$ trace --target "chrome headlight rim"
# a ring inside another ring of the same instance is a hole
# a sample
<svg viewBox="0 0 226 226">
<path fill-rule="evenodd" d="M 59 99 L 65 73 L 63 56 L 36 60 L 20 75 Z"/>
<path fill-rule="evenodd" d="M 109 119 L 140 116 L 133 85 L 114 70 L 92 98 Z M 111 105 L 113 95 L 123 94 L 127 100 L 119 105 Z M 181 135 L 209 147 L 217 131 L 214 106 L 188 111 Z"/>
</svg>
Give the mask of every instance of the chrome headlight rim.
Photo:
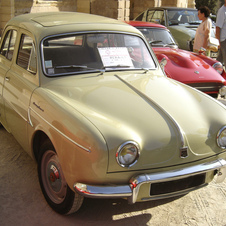
<svg viewBox="0 0 226 226">
<path fill-rule="evenodd" d="M 224 146 L 223 144 L 222 146 L 222 142 L 220 141 L 222 133 L 225 131 L 225 139 L 226 137 L 226 126 L 223 126 L 219 131 L 217 135 L 217 145 L 222 149 L 226 149 L 226 141 Z"/>
<path fill-rule="evenodd" d="M 117 162 L 121 167 L 125 168 L 129 168 L 136 164 L 140 155 L 140 148 L 137 142 L 133 141 L 128 141 L 124 142 L 124 143 L 120 145 L 116 153 L 116 158 Z M 129 146 L 127 145 L 132 145 L 134 146 L 136 150 L 136 154 L 133 160 L 129 164 L 125 164 L 120 161 L 120 156 L 122 155 L 120 155 L 123 150 L 126 146 Z"/>
<path fill-rule="evenodd" d="M 217 62 L 213 64 L 212 67 L 220 74 L 224 73 L 223 72 L 223 66 L 221 62 Z M 216 68 L 220 68 L 220 70 L 218 69 Z"/>
</svg>

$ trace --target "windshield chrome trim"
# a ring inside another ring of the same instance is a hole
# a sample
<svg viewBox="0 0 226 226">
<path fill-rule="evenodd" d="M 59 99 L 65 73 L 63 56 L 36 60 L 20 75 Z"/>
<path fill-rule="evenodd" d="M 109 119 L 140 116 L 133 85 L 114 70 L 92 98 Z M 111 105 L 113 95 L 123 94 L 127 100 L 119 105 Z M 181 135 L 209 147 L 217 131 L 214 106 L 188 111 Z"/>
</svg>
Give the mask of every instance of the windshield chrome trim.
<svg viewBox="0 0 226 226">
<path fill-rule="evenodd" d="M 149 70 L 153 70 L 158 68 L 158 63 L 157 59 L 152 55 L 154 54 L 149 44 L 143 36 L 142 34 L 128 32 L 109 30 L 93 30 L 95 31 L 90 30 L 89 31 L 85 31 L 71 32 L 67 33 L 50 35 L 46 37 L 43 38 L 40 43 L 41 63 L 42 64 L 41 66 L 43 73 L 45 76 L 50 78 L 53 77 L 59 77 L 64 75 L 68 75 L 69 76 L 74 74 L 78 75 L 86 73 L 94 73 L 99 71 L 101 74 L 101 69 L 91 70 L 83 71 L 68 73 L 63 73 L 51 75 L 46 73 L 45 67 L 43 46 L 44 41 L 50 38 L 59 37 L 69 36 L 73 35 L 90 34 L 96 34 L 107 33 L 112 34 L 110 33 L 118 34 L 122 34 L 135 36 L 141 38 L 146 46 L 149 52 L 154 64 L 154 68 L 150 68 Z M 131 69 L 126 68 L 125 70 L 120 69 L 121 71 L 136 70 L 143 70 L 143 68 L 139 68 Z M 119 71 L 117 70 L 110 70 L 113 71 Z"/>
</svg>

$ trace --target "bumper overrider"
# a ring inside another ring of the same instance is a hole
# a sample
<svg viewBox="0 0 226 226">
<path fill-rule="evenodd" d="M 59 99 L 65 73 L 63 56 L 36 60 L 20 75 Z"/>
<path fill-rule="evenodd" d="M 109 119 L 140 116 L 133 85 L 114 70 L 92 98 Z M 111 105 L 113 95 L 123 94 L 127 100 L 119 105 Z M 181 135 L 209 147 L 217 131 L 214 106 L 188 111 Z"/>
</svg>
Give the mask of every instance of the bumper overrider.
<svg viewBox="0 0 226 226">
<path fill-rule="evenodd" d="M 218 160 L 189 167 L 165 172 L 149 174 L 142 174 L 138 175 L 131 179 L 129 184 L 124 185 L 98 186 L 79 183 L 74 183 L 74 190 L 80 194 L 86 197 L 95 198 L 127 198 L 129 203 L 133 204 L 138 201 L 144 201 L 160 199 L 172 197 L 182 195 L 205 186 L 216 176 L 216 182 L 218 183 L 223 182 L 226 176 L 226 161 L 223 159 L 218 159 Z"/>
<path fill-rule="evenodd" d="M 219 92 L 220 96 L 225 98 L 226 96 L 226 86 L 223 86 L 223 87 L 219 89 Z"/>
</svg>

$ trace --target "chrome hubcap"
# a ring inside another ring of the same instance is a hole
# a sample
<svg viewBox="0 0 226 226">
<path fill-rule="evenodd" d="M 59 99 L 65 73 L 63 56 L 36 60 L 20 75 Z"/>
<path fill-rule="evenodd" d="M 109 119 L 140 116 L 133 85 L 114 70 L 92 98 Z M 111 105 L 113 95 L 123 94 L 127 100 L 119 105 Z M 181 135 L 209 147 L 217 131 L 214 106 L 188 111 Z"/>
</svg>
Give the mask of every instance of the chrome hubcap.
<svg viewBox="0 0 226 226">
<path fill-rule="evenodd" d="M 60 163 L 59 162 L 58 157 L 54 151 L 50 150 L 49 150 L 44 153 L 42 160 L 42 177 L 43 185 L 48 196 L 54 203 L 59 204 L 63 202 L 65 198 L 67 191 L 67 185 L 61 169 Z"/>
</svg>

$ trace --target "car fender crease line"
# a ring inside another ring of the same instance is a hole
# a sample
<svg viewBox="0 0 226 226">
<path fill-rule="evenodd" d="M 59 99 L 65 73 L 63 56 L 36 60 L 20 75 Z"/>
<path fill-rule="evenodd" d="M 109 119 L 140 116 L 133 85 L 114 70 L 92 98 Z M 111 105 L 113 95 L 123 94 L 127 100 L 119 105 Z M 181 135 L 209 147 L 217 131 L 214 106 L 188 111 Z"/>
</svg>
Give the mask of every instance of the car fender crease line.
<svg viewBox="0 0 226 226">
<path fill-rule="evenodd" d="M 30 111 L 31 113 L 31 108 L 29 106 L 28 111 L 28 122 L 31 126 L 32 128 L 33 126 L 33 124 L 31 120 L 31 115 Z"/>
<path fill-rule="evenodd" d="M 74 144 L 80 148 L 86 151 L 86 152 L 91 153 L 91 150 L 79 144 L 67 136 L 55 127 L 45 119 L 33 109 L 31 108 L 30 110 L 32 111 L 39 117 L 44 121 L 51 127 L 56 131 L 67 139 Z"/>
</svg>

